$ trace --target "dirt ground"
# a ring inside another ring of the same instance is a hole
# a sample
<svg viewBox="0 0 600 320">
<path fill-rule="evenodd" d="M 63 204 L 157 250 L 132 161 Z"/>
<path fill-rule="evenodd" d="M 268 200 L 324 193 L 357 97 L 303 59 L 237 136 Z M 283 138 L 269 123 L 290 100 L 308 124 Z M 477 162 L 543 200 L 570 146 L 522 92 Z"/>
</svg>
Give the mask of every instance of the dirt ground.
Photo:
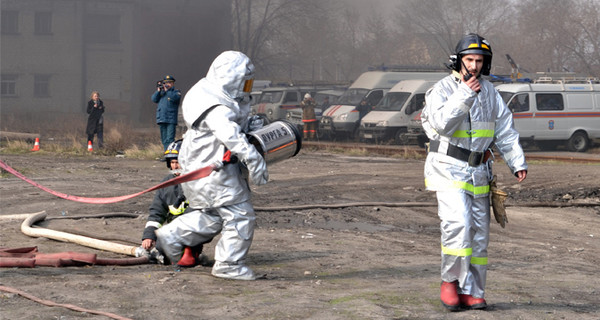
<svg viewBox="0 0 600 320">
<path fill-rule="evenodd" d="M 178 271 L 171 266 L 148 264 L 133 266 L 40 267 L 0 269 L 0 285 L 18 289 L 43 299 L 116 314 L 133 319 L 516 319 L 600 319 L 600 206 L 530 207 L 531 203 L 542 201 L 566 205 L 575 201 L 600 204 L 600 165 L 531 161 L 528 179 L 519 185 L 502 162 L 495 165 L 500 187 L 509 192 L 508 208 L 509 222 L 505 230 L 492 221 L 486 296 L 489 306 L 485 311 L 447 312 L 439 302 L 440 234 L 436 206 L 395 207 L 384 204 L 404 202 L 435 202 L 435 194 L 423 190 L 423 161 L 374 156 L 358 157 L 304 150 L 297 156 L 270 166 L 270 183 L 253 189 L 258 225 L 247 263 L 258 273 L 265 273 L 267 279 L 247 282 L 218 279 L 210 275 L 210 268 L 201 266 Z M 22 155 L 0 154 L 0 159 L 40 184 L 63 193 L 88 197 L 109 197 L 135 193 L 158 183 L 167 173 L 164 163 L 94 155 L 68 157 L 52 154 L 33 153 Z M 110 205 L 94 205 L 62 200 L 5 173 L 0 177 L 0 216 L 45 211 L 49 218 L 120 212 L 140 214 L 138 218 L 47 219 L 40 226 L 76 233 L 82 232 L 129 245 L 139 245 L 152 193 Z M 102 316 L 45 306 L 11 293 L 0 292 L 0 319 L 107 319 Z M 49 253 L 68 251 L 90 252 L 104 258 L 125 256 L 54 240 L 28 237 L 19 231 L 22 220 L 0 219 L 0 247 L 37 246 L 40 252 Z M 323 204 L 372 203 L 334 209 L 322 208 L 271 211 L 272 207 Z M 213 259 L 214 241 L 205 247 L 205 253 Z"/>
</svg>

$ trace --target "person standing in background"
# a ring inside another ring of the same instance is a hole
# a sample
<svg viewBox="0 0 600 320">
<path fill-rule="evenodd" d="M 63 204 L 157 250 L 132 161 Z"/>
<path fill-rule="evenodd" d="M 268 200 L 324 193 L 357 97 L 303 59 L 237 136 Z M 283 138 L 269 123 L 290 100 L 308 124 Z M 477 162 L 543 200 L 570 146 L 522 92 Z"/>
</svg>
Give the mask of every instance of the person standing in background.
<svg viewBox="0 0 600 320">
<path fill-rule="evenodd" d="M 157 87 L 151 98 L 154 103 L 157 103 L 156 122 L 160 128 L 161 141 L 163 145 L 164 151 L 166 151 L 168 147 L 175 139 L 177 120 L 178 122 L 178 114 L 181 97 L 181 92 L 174 87 L 175 80 L 171 75 L 166 75 L 163 80 L 158 82 Z"/>
<path fill-rule="evenodd" d="M 302 120 L 304 128 L 303 131 L 303 135 L 305 140 L 315 140 L 318 123 L 316 117 L 315 110 L 316 104 L 310 93 L 305 93 L 304 100 L 300 103 L 303 111 L 303 116 Z"/>
<path fill-rule="evenodd" d="M 87 108 L 88 118 L 86 129 L 88 144 L 93 142 L 94 135 L 97 134 L 98 138 L 98 147 L 103 149 L 103 118 L 104 108 L 103 101 L 99 97 L 99 91 L 93 91 L 88 102 Z"/>
</svg>

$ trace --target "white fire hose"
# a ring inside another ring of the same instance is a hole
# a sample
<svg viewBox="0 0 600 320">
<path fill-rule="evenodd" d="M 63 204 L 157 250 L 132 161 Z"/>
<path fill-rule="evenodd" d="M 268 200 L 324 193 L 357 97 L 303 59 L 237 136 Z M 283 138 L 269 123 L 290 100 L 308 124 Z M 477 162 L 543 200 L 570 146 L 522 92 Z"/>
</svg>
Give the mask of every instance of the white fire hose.
<svg viewBox="0 0 600 320">
<path fill-rule="evenodd" d="M 45 211 L 30 214 L 23 222 L 21 226 L 21 231 L 26 235 L 33 237 L 43 237 L 64 242 L 70 242 L 93 248 L 136 257 L 140 256 L 139 250 L 144 250 L 140 247 L 130 246 L 84 236 L 38 227 L 33 228 L 32 225 L 40 221 L 43 221 L 47 215 Z"/>
</svg>

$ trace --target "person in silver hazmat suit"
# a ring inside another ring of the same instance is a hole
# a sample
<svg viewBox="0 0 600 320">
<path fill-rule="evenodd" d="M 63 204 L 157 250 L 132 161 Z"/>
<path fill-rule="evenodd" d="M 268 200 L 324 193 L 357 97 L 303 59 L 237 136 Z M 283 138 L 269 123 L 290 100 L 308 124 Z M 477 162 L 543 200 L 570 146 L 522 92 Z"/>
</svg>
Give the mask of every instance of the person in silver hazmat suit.
<svg viewBox="0 0 600 320">
<path fill-rule="evenodd" d="M 441 233 L 441 301 L 444 306 L 453 311 L 461 308 L 482 309 L 488 307 L 484 298 L 487 266 L 487 250 L 489 238 L 490 218 L 489 182 L 492 178 L 492 164 L 490 147 L 494 144 L 519 183 L 527 177 L 527 166 L 522 148 L 519 143 L 519 134 L 514 128 L 511 113 L 492 84 L 480 76 L 490 74 L 492 51 L 488 41 L 476 34 L 468 34 L 459 41 L 455 54 L 450 57 L 452 73 L 435 84 L 426 94 L 426 105 L 421 115 L 423 127 L 430 141 L 424 172 L 426 188 L 436 192 Z"/>
<path fill-rule="evenodd" d="M 185 173 L 193 171 L 216 163 L 220 168 L 214 171 L 207 177 L 182 184 L 183 191 L 189 203 L 188 212 L 164 227 L 157 230 L 157 246 L 172 261 L 178 261 L 185 246 L 192 247 L 206 241 L 221 232 L 221 237 L 215 247 L 215 261 L 212 271 L 212 275 L 223 278 L 245 280 L 254 280 L 258 277 L 244 262 L 252 242 L 255 225 L 255 214 L 251 200 L 247 176 L 256 185 L 263 185 L 269 180 L 266 162 L 253 145 L 248 142 L 246 135 L 249 129 L 250 97 L 254 73 L 254 66 L 248 57 L 242 53 L 234 51 L 227 51 L 220 54 L 212 63 L 206 76 L 193 86 L 184 98 L 182 106 L 184 120 L 188 128 L 182 144 L 179 159 Z M 224 156 L 228 151 L 240 161 L 223 164 Z"/>
</svg>

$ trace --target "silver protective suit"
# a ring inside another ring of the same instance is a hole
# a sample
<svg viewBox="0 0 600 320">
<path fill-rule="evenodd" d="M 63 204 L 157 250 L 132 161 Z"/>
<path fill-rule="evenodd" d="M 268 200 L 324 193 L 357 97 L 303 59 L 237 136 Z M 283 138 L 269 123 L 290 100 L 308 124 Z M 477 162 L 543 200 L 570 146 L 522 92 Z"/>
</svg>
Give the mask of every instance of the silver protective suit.
<svg viewBox="0 0 600 320">
<path fill-rule="evenodd" d="M 193 86 L 185 96 L 182 106 L 184 120 L 188 128 L 183 141 L 178 159 L 185 173 L 214 164 L 220 164 L 227 149 L 241 161 L 225 165 L 207 177 L 182 184 L 183 191 L 189 202 L 189 212 L 157 231 L 157 242 L 159 246 L 172 261 L 176 262 L 181 256 L 184 246 L 194 246 L 209 240 L 221 232 L 221 237 L 215 248 L 215 263 L 211 273 L 218 277 L 248 280 L 256 279 L 253 272 L 244 262 L 252 241 L 255 224 L 255 214 L 250 199 L 250 191 L 246 177 L 242 172 L 242 166 L 246 167 L 251 181 L 258 185 L 266 183 L 268 179 L 266 163 L 254 146 L 248 143 L 245 132 L 250 111 L 249 93 L 243 92 L 244 83 L 253 77 L 254 67 L 249 58 L 240 52 L 226 51 L 214 60 L 206 76 Z"/>
<path fill-rule="evenodd" d="M 424 169 L 425 183 L 428 190 L 436 191 L 438 202 L 438 214 L 441 220 L 441 240 L 442 252 L 441 275 L 443 282 L 459 281 L 458 293 L 483 298 L 487 271 L 487 250 L 489 238 L 490 204 L 489 199 L 489 182 L 492 178 L 491 161 L 477 166 L 472 166 L 445 153 L 449 145 L 458 146 L 472 151 L 485 152 L 493 143 L 513 173 L 527 169 L 524 153 L 519 143 L 519 135 L 513 126 L 512 115 L 494 86 L 488 80 L 480 79 L 481 90 L 478 94 L 459 80 L 459 74 L 455 72 L 434 85 L 426 94 L 426 105 L 421 116 L 424 130 L 431 141 L 440 141 L 438 151 L 428 153 Z"/>
</svg>

